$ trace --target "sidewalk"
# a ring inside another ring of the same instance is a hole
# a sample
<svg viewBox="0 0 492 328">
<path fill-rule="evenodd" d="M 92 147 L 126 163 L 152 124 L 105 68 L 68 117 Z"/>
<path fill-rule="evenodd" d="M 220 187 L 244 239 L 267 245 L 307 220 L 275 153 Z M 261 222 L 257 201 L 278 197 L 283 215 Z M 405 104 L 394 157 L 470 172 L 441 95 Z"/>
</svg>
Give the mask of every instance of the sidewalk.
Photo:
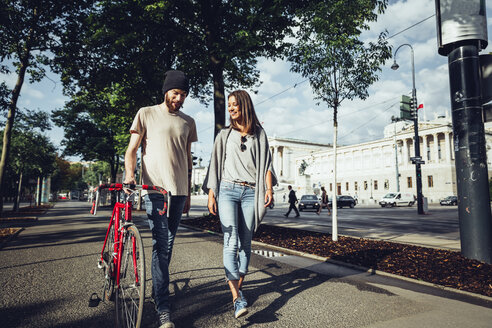
<svg viewBox="0 0 492 328">
<path fill-rule="evenodd" d="M 171 268 L 171 287 L 174 310 L 173 317 L 177 327 L 185 328 L 200 327 L 206 328 L 229 327 L 346 327 L 397 328 L 414 327 L 489 327 L 492 320 L 492 299 L 464 294 L 407 281 L 358 271 L 323 262 L 313 258 L 290 255 L 267 257 L 253 254 L 244 290 L 250 304 L 248 316 L 234 320 L 230 295 L 225 282 L 222 264 L 222 241 L 220 236 L 181 227 L 178 233 Z M 112 327 L 113 304 L 102 303 L 94 309 L 87 306 L 90 295 L 95 292 L 101 295 L 102 273 L 95 267 L 110 213 L 105 207 L 94 218 L 88 214 L 90 206 L 84 202 L 60 202 L 38 220 L 38 224 L 27 228 L 0 251 L 0 278 L 3 288 L 0 298 L 0 313 L 3 327 Z M 137 213 L 135 220 L 143 235 L 146 252 L 147 282 L 146 296 L 150 297 L 151 279 L 150 268 L 151 238 L 142 213 Z M 157 327 L 152 303 L 147 299 L 144 311 L 144 327 Z M 254 245 L 258 254 L 266 246 Z"/>
</svg>

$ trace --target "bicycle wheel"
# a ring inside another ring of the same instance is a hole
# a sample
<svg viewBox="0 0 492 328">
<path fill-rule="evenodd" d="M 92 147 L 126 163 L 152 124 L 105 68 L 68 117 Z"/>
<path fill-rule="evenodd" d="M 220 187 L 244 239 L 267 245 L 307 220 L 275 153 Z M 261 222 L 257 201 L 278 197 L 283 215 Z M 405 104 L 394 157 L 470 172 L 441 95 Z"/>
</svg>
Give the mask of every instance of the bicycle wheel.
<svg viewBox="0 0 492 328">
<path fill-rule="evenodd" d="M 102 255 L 105 262 L 104 267 L 104 279 L 103 296 L 106 301 L 110 301 L 114 300 L 114 287 L 115 283 L 114 262 L 113 258 L 114 256 L 114 223 L 110 229 L 108 237 L 103 254 Z"/>
<path fill-rule="evenodd" d="M 140 327 L 142 318 L 143 308 L 145 297 L 145 263 L 143 243 L 138 230 L 134 225 L 126 226 L 122 247 L 123 245 L 120 272 L 120 280 L 119 285 L 116 289 L 116 300 L 115 304 L 116 310 L 116 327 Z"/>
</svg>

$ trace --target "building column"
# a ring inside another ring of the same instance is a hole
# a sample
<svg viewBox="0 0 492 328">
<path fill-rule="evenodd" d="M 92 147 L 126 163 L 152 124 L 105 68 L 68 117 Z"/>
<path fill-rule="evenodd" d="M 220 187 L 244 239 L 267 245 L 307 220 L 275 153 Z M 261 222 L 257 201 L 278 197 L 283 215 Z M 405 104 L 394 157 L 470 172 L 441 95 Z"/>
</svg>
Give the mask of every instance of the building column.
<svg viewBox="0 0 492 328">
<path fill-rule="evenodd" d="M 448 132 L 444 132 L 445 140 L 444 144 L 446 160 L 446 163 L 450 163 L 451 161 L 451 142 L 450 133 Z"/>
<path fill-rule="evenodd" d="M 408 142 L 407 143 L 407 138 L 402 139 L 403 143 L 402 145 L 403 151 L 402 166 L 406 167 L 407 166 L 408 166 L 409 153 Z"/>
<path fill-rule="evenodd" d="M 439 163 L 440 159 L 439 158 L 439 144 L 438 135 L 436 132 L 434 135 L 433 133 L 434 143 L 435 161 L 433 162 L 438 163 Z M 441 157 L 442 155 L 442 150 L 441 152 Z"/>
<path fill-rule="evenodd" d="M 273 169 L 274 169 L 276 174 L 279 174 L 279 166 L 278 150 L 278 146 L 273 146 Z"/>
<path fill-rule="evenodd" d="M 428 146 L 427 135 L 421 135 L 422 139 L 423 157 L 421 154 L 422 159 L 427 162 L 429 162 L 428 151 Z"/>
<path fill-rule="evenodd" d="M 285 148 L 284 146 L 284 156 L 285 164 L 284 169 L 285 167 L 284 177 L 286 180 L 291 181 L 295 177 L 295 173 L 293 177 L 292 175 L 292 167 L 291 162 L 292 158 L 291 154 L 292 152 L 289 148 Z"/>
<path fill-rule="evenodd" d="M 276 173 L 280 176 L 284 176 L 284 147 L 282 146 L 283 147 L 279 147 L 279 154 L 278 152 L 279 158 L 279 172 Z"/>
</svg>

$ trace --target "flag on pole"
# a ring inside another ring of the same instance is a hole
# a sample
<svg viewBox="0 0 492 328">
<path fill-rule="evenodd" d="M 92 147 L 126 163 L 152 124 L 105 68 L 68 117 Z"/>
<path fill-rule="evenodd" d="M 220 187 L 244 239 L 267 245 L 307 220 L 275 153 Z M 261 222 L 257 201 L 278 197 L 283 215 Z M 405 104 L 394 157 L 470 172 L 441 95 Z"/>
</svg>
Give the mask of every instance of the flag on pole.
<svg viewBox="0 0 492 328">
<path fill-rule="evenodd" d="M 418 108 L 416 109 L 420 109 L 425 107 L 424 106 L 423 104 L 419 104 Z"/>
</svg>

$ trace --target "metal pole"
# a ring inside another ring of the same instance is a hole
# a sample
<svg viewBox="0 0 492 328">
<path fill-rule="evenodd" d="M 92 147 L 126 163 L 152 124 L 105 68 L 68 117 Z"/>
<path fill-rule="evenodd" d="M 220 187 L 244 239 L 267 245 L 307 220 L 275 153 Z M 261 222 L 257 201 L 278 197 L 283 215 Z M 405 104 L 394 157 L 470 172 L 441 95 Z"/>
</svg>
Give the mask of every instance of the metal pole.
<svg viewBox="0 0 492 328">
<path fill-rule="evenodd" d="M 492 225 L 488 179 L 488 174 L 484 128 L 482 116 L 478 49 L 477 45 L 463 45 L 452 50 L 448 55 L 449 74 L 455 156 L 458 196 L 458 205 L 460 225 L 461 253 L 466 257 L 492 263 Z"/>
<path fill-rule="evenodd" d="M 396 55 L 399 49 L 403 46 L 408 46 L 411 50 L 412 81 L 412 110 L 414 117 L 414 144 L 415 158 L 417 159 L 414 164 L 416 165 L 416 188 L 417 196 L 418 214 L 424 214 L 423 207 L 422 182 L 421 176 L 420 151 L 420 144 L 418 132 L 418 121 L 417 104 L 417 100 L 415 82 L 415 75 L 414 54 L 413 47 L 409 44 L 401 44 L 396 50 L 394 54 L 394 58 L 396 59 Z"/>
</svg>

